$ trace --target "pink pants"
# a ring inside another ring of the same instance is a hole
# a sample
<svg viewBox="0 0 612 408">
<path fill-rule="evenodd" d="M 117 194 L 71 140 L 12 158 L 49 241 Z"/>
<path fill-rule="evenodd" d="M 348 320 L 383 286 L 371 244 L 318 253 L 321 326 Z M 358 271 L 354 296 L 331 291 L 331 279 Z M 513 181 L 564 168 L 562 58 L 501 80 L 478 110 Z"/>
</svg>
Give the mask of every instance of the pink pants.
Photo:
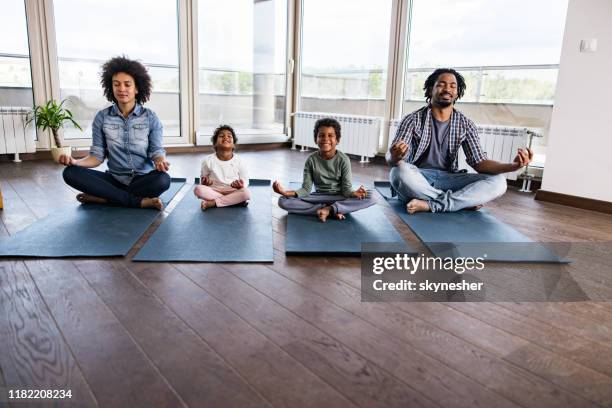
<svg viewBox="0 0 612 408">
<path fill-rule="evenodd" d="M 246 188 L 237 190 L 237 189 L 230 187 L 214 187 L 202 185 L 197 185 L 194 189 L 194 193 L 198 198 L 206 200 L 214 200 L 217 207 L 223 207 L 238 204 L 249 200 L 251 197 L 250 191 Z"/>
</svg>

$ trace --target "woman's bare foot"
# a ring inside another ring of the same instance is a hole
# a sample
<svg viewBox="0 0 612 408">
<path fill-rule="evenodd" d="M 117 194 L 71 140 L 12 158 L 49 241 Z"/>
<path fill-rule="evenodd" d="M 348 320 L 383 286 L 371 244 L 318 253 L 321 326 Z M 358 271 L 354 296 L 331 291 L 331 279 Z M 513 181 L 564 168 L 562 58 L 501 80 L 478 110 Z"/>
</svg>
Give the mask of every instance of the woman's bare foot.
<svg viewBox="0 0 612 408">
<path fill-rule="evenodd" d="M 201 205 L 202 212 L 209 208 L 216 207 L 216 202 L 213 200 L 202 200 Z"/>
<path fill-rule="evenodd" d="M 331 212 L 331 208 L 330 206 L 326 206 L 317 210 L 317 215 L 320 221 L 322 222 L 326 222 L 327 219 Z"/>
<path fill-rule="evenodd" d="M 341 220 L 343 220 L 347 217 L 344 214 L 340 213 L 336 213 L 335 215 L 336 219 Z"/>
<path fill-rule="evenodd" d="M 430 211 L 430 209 L 429 205 L 426 201 L 417 199 L 412 199 L 407 205 L 406 207 L 409 214 L 413 214 L 417 212 L 423 212 Z"/>
<path fill-rule="evenodd" d="M 158 210 L 162 210 L 163 209 L 163 205 L 162 201 L 158 198 L 143 198 L 141 202 L 141 208 L 154 208 Z"/>
<path fill-rule="evenodd" d="M 107 200 L 102 198 L 84 193 L 78 193 L 76 197 L 77 200 L 82 203 L 94 203 L 103 204 L 107 203 Z"/>
</svg>

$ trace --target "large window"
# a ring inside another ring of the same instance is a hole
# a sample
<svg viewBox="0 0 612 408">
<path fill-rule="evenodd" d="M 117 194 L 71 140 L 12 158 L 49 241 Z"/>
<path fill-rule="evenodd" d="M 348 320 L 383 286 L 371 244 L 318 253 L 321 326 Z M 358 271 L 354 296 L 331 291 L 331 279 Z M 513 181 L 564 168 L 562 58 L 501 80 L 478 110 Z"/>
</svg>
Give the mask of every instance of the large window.
<svg viewBox="0 0 612 408">
<path fill-rule="evenodd" d="M 391 21 L 391 0 L 337 0 L 333 1 L 319 0 L 303 0 L 301 75 L 299 110 L 379 116 L 384 116 L 386 92 L 389 40 Z"/>
<path fill-rule="evenodd" d="M 283 134 L 284 130 L 286 98 L 286 70 L 287 0 L 236 0 L 232 1 L 200 0 L 198 4 L 199 111 L 199 132 L 206 136 L 212 134 L 212 129 L 223 123 L 231 124 L 240 134 Z"/>
<path fill-rule="evenodd" d="M 556 84 L 568 0 L 463 0 L 459 2 L 451 0 L 413 0 L 404 90 L 403 113 L 408 113 L 424 105 L 423 86 L 426 77 L 437 67 L 454 67 L 466 78 L 467 88 L 465 95 L 458 103 L 458 108 L 467 113 L 476 123 L 536 128 L 545 138 L 536 140 L 537 161 L 543 161 Z"/>
<path fill-rule="evenodd" d="M 33 101 L 32 84 L 25 8 L 23 0 L 3 0 L 0 15 L 0 106 L 32 107 Z"/>
<path fill-rule="evenodd" d="M 139 60 L 146 65 L 153 80 L 153 91 L 150 101 L 145 105 L 156 112 L 163 124 L 166 139 L 180 136 L 179 66 L 177 0 L 158 0 L 153 2 L 145 0 L 104 0 L 53 0 L 61 99 L 67 98 L 84 132 L 74 129 L 66 129 L 65 138 L 91 138 L 91 122 L 96 112 L 109 104 L 104 97 L 101 89 L 99 76 L 101 64 L 109 58 L 120 55 Z"/>
<path fill-rule="evenodd" d="M 422 85 L 426 76 L 435 68 L 444 66 L 461 68 L 469 85 L 463 102 L 538 104 L 550 105 L 553 101 L 567 5 L 567 0 L 544 0 L 536 2 L 528 0 L 465 0 L 460 3 L 450 0 L 414 0 L 413 2 L 405 93 L 406 100 L 423 100 Z M 525 13 L 516 13 L 512 10 L 529 10 Z"/>
</svg>

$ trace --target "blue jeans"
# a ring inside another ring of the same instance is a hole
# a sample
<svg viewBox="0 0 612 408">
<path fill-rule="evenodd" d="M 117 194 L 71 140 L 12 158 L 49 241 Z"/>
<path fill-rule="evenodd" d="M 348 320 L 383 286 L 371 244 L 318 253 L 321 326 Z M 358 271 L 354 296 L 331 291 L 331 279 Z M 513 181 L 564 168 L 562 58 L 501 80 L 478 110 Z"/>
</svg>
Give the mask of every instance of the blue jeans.
<svg viewBox="0 0 612 408">
<path fill-rule="evenodd" d="M 433 169 L 420 169 L 414 165 L 401 161 L 398 166 L 392 168 L 390 174 L 390 183 L 402 201 L 408 201 L 415 198 L 427 201 L 432 212 L 450 212 L 480 205 L 498 198 L 505 193 L 507 186 L 505 175 L 495 175 L 468 173 L 455 173 Z"/>
<path fill-rule="evenodd" d="M 106 199 L 109 203 L 122 206 L 139 208 L 144 197 L 150 198 L 158 197 L 170 187 L 171 177 L 166 173 L 155 170 L 143 175 L 138 175 L 133 178 L 129 185 L 125 185 L 115 179 L 111 174 L 82 167 L 76 166 L 67 166 L 63 172 L 63 177 L 66 183 L 72 187 L 84 193 L 101 198 Z"/>
</svg>

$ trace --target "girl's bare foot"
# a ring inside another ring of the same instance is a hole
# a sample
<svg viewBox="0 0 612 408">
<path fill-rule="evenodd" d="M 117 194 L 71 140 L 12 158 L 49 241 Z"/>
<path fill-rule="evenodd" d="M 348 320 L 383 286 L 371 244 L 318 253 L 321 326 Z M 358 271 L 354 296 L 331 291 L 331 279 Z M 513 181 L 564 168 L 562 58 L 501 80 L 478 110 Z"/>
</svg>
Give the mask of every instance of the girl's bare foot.
<svg viewBox="0 0 612 408">
<path fill-rule="evenodd" d="M 107 200 L 102 198 L 84 193 L 79 193 L 81 194 L 77 194 L 76 198 L 79 202 L 84 203 L 94 203 L 103 204 L 107 203 Z"/>
<path fill-rule="evenodd" d="M 154 208 L 158 210 L 162 210 L 163 209 L 163 205 L 162 201 L 158 198 L 143 198 L 141 202 L 141 208 Z"/>
<path fill-rule="evenodd" d="M 317 210 L 317 215 L 320 221 L 322 222 L 326 222 L 327 219 L 330 214 L 331 210 L 331 208 L 330 206 L 326 206 Z"/>
<path fill-rule="evenodd" d="M 201 205 L 202 212 L 209 208 L 216 207 L 216 202 L 213 200 L 202 200 Z"/>
<path fill-rule="evenodd" d="M 407 205 L 407 211 L 409 214 L 413 214 L 417 212 L 423 212 L 430 211 L 430 208 L 427 202 L 422 200 L 416 199 L 412 199 Z"/>
<path fill-rule="evenodd" d="M 335 217 L 339 220 L 344 220 L 346 218 L 344 214 L 338 213 L 334 215 L 336 216 Z"/>
</svg>

